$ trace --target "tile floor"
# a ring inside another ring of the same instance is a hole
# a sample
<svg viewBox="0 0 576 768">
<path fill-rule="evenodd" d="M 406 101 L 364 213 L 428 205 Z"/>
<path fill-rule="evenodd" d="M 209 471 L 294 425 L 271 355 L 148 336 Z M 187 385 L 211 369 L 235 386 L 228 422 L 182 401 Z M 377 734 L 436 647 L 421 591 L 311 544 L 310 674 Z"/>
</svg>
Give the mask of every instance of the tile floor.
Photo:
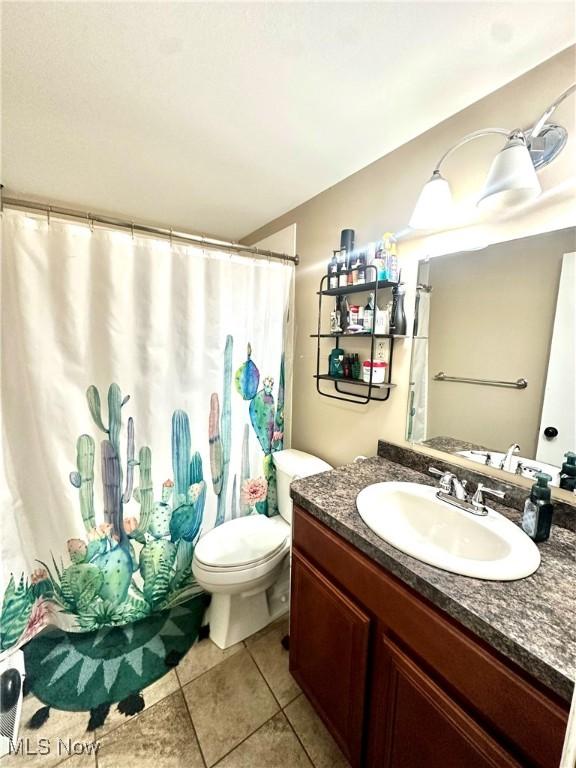
<svg viewBox="0 0 576 768">
<path fill-rule="evenodd" d="M 176 668 L 144 691 L 146 707 L 140 714 L 127 719 L 113 708 L 105 724 L 94 736 L 100 745 L 97 755 L 67 757 L 60 755 L 7 757 L 0 760 L 0 767 L 50 768 L 57 765 L 63 768 L 222 768 L 347 768 L 348 763 L 288 671 L 288 654 L 281 646 L 281 639 L 287 632 L 287 619 L 283 619 L 226 651 L 222 651 L 209 640 L 204 640 L 194 646 Z M 38 737 L 89 740 L 85 731 L 87 713 L 53 712 L 40 733 L 21 728 L 20 736 L 35 745 Z M 31 695 L 24 700 L 23 724 L 40 705 Z"/>
</svg>

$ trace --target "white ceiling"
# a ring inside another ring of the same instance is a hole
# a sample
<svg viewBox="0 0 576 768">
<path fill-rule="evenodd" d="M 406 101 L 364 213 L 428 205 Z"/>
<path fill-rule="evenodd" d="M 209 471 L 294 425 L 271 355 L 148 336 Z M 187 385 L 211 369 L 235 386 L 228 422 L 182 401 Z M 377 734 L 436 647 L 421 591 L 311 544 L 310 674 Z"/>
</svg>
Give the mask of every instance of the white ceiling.
<svg viewBox="0 0 576 768">
<path fill-rule="evenodd" d="M 8 191 L 237 239 L 332 185 L 575 42 L 573 3 L 545 2 L 238 3 L 6 2 L 2 4 L 3 125 L 2 180 Z"/>
</svg>

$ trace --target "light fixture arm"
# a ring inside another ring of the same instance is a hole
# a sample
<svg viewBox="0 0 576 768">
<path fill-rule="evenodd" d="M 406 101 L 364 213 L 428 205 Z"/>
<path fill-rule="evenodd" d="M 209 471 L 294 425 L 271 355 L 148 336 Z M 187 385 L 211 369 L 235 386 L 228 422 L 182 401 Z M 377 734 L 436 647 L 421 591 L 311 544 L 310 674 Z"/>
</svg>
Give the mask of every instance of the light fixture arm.
<svg viewBox="0 0 576 768">
<path fill-rule="evenodd" d="M 576 83 L 574 83 L 559 96 L 544 112 L 529 131 L 526 132 L 530 134 L 531 139 L 538 137 L 542 129 L 556 109 L 570 94 L 576 91 Z"/>
<path fill-rule="evenodd" d="M 461 139 L 444 153 L 434 168 L 434 174 L 439 174 L 442 163 L 459 148 L 469 142 L 487 135 L 497 134 L 509 137 L 513 132 L 507 129 L 499 128 L 486 128 L 468 134 Z"/>
<path fill-rule="evenodd" d="M 563 126 L 547 122 L 557 107 L 570 95 L 576 92 L 575 82 L 551 103 L 530 129 L 525 130 L 497 128 L 486 128 L 468 134 L 459 140 L 440 157 L 431 176 L 422 188 L 410 220 L 410 226 L 414 229 L 426 230 L 436 228 L 439 221 L 446 219 L 452 201 L 449 183 L 440 173 L 441 166 L 456 150 L 475 139 L 494 134 L 505 137 L 505 143 L 493 160 L 481 195 L 477 202 L 478 206 L 495 210 L 506 206 L 523 204 L 541 194 L 542 190 L 536 171 L 552 162 L 567 144 L 568 132 Z"/>
</svg>

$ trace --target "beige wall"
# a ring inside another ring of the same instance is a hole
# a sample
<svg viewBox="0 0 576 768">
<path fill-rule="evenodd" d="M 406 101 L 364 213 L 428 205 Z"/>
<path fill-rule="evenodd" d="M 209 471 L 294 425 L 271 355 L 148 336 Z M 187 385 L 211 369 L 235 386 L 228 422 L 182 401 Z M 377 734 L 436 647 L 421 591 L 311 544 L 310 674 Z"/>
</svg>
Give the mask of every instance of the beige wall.
<svg viewBox="0 0 576 768">
<path fill-rule="evenodd" d="M 338 246 L 340 230 L 347 227 L 356 229 L 356 243 L 375 241 L 386 230 L 399 232 L 406 227 L 419 189 L 444 151 L 464 134 L 486 126 L 516 127 L 530 125 L 547 105 L 574 80 L 576 47 L 572 47 L 511 83 L 252 234 L 245 242 L 252 243 L 292 223 L 297 223 L 297 248 L 301 261 L 296 270 L 296 323 L 293 402 L 293 446 L 316 454 L 335 464 L 347 462 L 359 454 L 374 455 L 378 438 L 404 443 L 410 357 L 410 341 L 399 343 L 394 363 L 394 380 L 398 384 L 389 401 L 361 406 L 332 401 L 317 394 L 313 374 L 315 370 L 315 341 L 309 336 L 316 328 L 317 288 L 332 250 Z M 574 220 L 574 184 L 576 157 L 574 134 L 574 97 L 570 97 L 558 110 L 555 118 L 570 130 L 569 144 L 559 159 L 539 174 L 545 193 L 535 206 L 524 214 L 427 238 L 402 240 L 400 251 L 405 277 L 409 284 L 407 304 L 413 303 L 417 259 L 432 253 L 446 253 L 477 246 L 479 242 L 493 242 L 571 225 Z M 472 142 L 450 158 L 445 168 L 457 200 L 463 200 L 480 188 L 491 158 L 502 144 L 498 136 Z M 327 357 L 330 347 L 330 339 L 323 346 L 323 357 Z M 361 142 L 362 128 L 358 120 L 358 138 Z"/>
<path fill-rule="evenodd" d="M 535 457 L 559 280 L 563 254 L 576 249 L 574 228 L 493 245 L 482 251 L 439 257 L 431 260 L 429 282 L 432 286 L 429 343 L 429 368 L 428 437 L 450 436 L 504 452 L 512 442 L 520 443 L 522 456 Z M 439 370 L 454 376 L 515 381 L 522 376 L 529 382 L 527 389 L 522 390 L 433 381 Z"/>
</svg>

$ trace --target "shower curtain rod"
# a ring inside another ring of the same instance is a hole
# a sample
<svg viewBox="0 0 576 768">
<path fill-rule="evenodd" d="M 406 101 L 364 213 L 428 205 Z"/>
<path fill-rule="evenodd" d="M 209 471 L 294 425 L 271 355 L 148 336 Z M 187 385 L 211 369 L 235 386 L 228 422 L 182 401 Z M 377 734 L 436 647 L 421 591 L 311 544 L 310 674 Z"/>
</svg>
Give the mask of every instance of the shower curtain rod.
<svg viewBox="0 0 576 768">
<path fill-rule="evenodd" d="M 186 232 L 176 231 L 169 228 L 162 228 L 93 213 L 75 210 L 24 199 L 2 196 L 0 210 L 7 208 L 19 210 L 25 210 L 45 213 L 49 222 L 52 215 L 56 218 L 73 219 L 82 221 L 91 227 L 96 224 L 119 229 L 127 229 L 133 234 L 145 234 L 198 245 L 208 248 L 232 251 L 241 254 L 250 254 L 265 258 L 293 262 L 296 266 L 299 262 L 299 257 L 251 246 L 246 246 L 235 243 Z"/>
</svg>

